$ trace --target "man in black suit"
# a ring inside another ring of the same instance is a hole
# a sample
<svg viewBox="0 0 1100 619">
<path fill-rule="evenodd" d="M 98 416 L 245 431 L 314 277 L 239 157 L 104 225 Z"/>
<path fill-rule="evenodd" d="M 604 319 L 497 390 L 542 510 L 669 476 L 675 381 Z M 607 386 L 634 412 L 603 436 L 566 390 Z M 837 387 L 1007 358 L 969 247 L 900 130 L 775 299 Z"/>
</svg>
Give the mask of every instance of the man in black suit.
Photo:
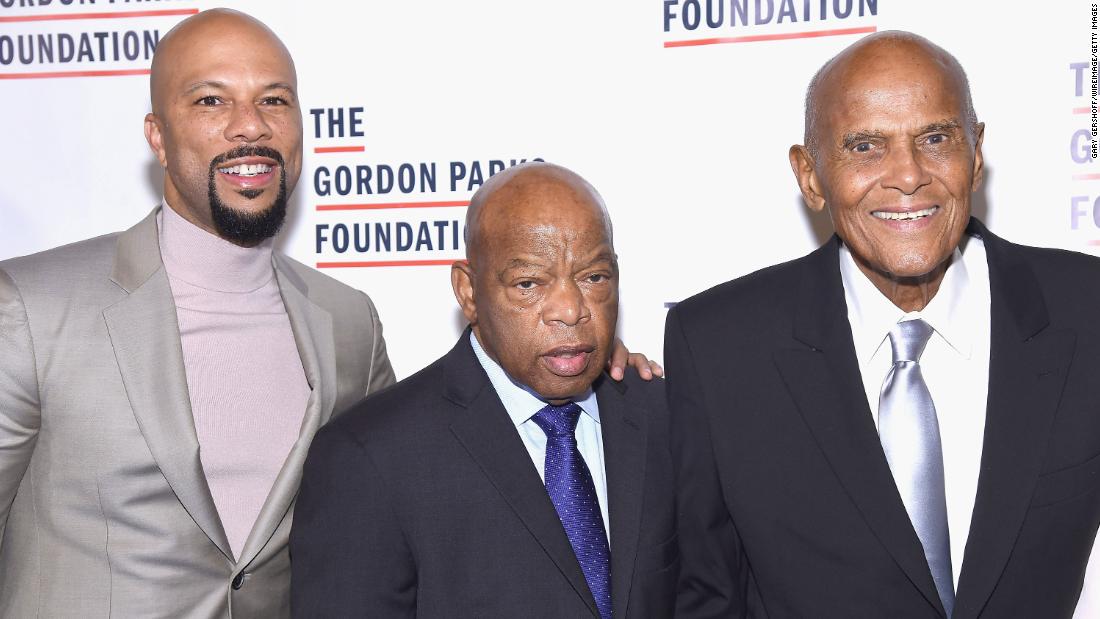
<svg viewBox="0 0 1100 619">
<path fill-rule="evenodd" d="M 993 235 L 970 214 L 970 194 L 981 184 L 983 125 L 977 122 L 964 73 L 953 56 L 924 39 L 906 33 L 885 32 L 862 39 L 828 62 L 814 78 L 807 95 L 806 144 L 790 148 L 791 165 L 808 206 L 829 212 L 837 235 L 814 253 L 715 287 L 679 304 L 667 317 L 665 350 L 677 481 L 681 565 L 677 617 L 933 618 L 1068 618 L 1073 614 L 1100 517 L 1100 417 L 1100 261 L 1077 253 L 1017 246 Z"/>
<path fill-rule="evenodd" d="M 454 265 L 451 284 L 470 326 L 449 353 L 420 372 L 348 412 L 321 430 L 311 447 L 291 537 L 293 614 L 299 617 L 531 617 L 662 618 L 672 615 L 678 557 L 675 535 L 673 477 L 662 382 L 645 383 L 632 371 L 618 384 L 602 373 L 613 343 L 618 301 L 618 268 L 606 209 L 593 188 L 574 173 L 550 164 L 526 164 L 493 176 L 473 198 L 467 217 L 467 259 Z"/>
</svg>

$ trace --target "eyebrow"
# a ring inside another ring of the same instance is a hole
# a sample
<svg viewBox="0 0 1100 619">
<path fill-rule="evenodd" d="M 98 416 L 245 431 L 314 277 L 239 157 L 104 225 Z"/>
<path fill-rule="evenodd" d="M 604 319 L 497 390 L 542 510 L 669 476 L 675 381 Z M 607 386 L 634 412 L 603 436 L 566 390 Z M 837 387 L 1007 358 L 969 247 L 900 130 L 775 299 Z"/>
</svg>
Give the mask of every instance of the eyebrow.
<svg viewBox="0 0 1100 619">
<path fill-rule="evenodd" d="M 937 132 L 948 132 L 960 129 L 961 127 L 960 123 L 955 120 L 945 120 L 929 124 L 919 130 L 918 134 Z"/>
<path fill-rule="evenodd" d="M 612 266 L 617 267 L 617 255 L 612 251 L 603 251 L 593 257 L 588 263 L 588 267 L 600 262 L 609 262 Z"/>
<path fill-rule="evenodd" d="M 214 80 L 203 80 L 192 84 L 185 90 L 184 94 L 188 95 L 203 88 L 226 89 L 226 84 L 222 82 Z M 279 89 L 288 91 L 294 93 L 294 88 L 289 84 L 285 82 L 275 82 L 265 86 L 264 90 L 274 90 Z"/>
<path fill-rule="evenodd" d="M 881 139 L 886 136 L 880 131 L 858 131 L 844 134 L 841 141 L 843 147 L 847 148 L 858 142 L 871 139 Z"/>
<path fill-rule="evenodd" d="M 223 89 L 226 86 L 222 82 L 206 80 L 206 81 L 195 82 L 188 87 L 184 92 L 184 94 L 190 94 L 203 88 Z"/>
<path fill-rule="evenodd" d="M 519 258 L 514 258 L 507 263 L 502 271 L 511 269 L 534 268 L 541 268 L 543 265 Z"/>
<path fill-rule="evenodd" d="M 283 82 L 276 82 L 267 85 L 265 90 L 272 90 L 279 89 L 286 90 L 292 93 L 296 92 L 290 84 Z"/>
</svg>

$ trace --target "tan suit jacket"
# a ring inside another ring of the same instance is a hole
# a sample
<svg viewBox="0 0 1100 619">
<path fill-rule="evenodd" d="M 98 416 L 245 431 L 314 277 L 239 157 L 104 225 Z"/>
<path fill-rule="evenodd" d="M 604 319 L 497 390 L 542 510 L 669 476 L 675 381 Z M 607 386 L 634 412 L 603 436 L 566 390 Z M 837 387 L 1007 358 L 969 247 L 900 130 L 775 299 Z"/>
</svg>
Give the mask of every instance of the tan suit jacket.
<svg viewBox="0 0 1100 619">
<path fill-rule="evenodd" d="M 311 392 L 299 436 L 273 486 L 238 560 L 234 560 L 203 473 L 186 383 L 175 305 L 160 256 L 155 211 L 129 230 L 0 263 L 0 617 L 280 617 L 289 616 L 289 531 L 304 458 L 315 431 L 334 414 L 394 381 L 376 312 L 368 296 L 277 253 L 272 261 Z"/>
</svg>

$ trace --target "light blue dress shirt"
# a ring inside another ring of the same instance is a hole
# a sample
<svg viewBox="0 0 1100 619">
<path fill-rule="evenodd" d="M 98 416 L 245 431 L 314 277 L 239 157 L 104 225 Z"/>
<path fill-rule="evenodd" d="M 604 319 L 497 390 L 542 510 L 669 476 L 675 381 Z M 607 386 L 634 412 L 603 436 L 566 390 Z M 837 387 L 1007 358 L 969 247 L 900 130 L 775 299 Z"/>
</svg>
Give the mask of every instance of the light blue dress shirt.
<svg viewBox="0 0 1100 619">
<path fill-rule="evenodd" d="M 475 354 L 509 415 L 541 478 L 545 481 L 544 472 L 547 440 L 544 432 L 531 418 L 549 403 L 538 397 L 527 387 L 513 380 L 484 350 L 471 331 L 470 340 Z M 600 506 L 601 515 L 610 542 L 610 532 L 607 502 L 607 488 L 603 442 L 597 398 L 593 390 L 589 389 L 585 396 L 573 400 L 583 409 L 575 433 L 579 451 L 591 474 Z"/>
</svg>

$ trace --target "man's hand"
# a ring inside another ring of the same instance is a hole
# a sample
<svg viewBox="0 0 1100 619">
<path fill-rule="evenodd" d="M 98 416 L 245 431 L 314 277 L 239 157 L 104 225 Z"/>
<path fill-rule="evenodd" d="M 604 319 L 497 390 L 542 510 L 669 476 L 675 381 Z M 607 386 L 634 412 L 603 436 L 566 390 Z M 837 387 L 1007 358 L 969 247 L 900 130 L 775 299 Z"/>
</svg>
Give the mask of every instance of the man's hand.
<svg viewBox="0 0 1100 619">
<path fill-rule="evenodd" d="M 655 362 L 650 360 L 642 353 L 630 353 L 620 339 L 616 337 L 614 343 L 614 347 L 608 363 L 608 372 L 614 380 L 619 381 L 623 379 L 626 366 L 633 366 L 643 380 L 651 380 L 654 376 L 663 377 L 664 373 L 662 366 Z"/>
</svg>

